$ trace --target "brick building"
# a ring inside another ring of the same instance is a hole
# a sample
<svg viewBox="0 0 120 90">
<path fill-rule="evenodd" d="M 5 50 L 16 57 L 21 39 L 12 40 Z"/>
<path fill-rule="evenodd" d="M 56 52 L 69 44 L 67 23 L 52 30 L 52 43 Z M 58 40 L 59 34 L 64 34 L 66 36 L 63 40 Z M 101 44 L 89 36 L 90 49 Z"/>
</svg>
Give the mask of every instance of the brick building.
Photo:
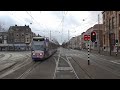
<svg viewBox="0 0 120 90">
<path fill-rule="evenodd" d="M 33 34 L 30 27 L 25 25 L 26 26 L 20 26 L 14 25 L 16 26 L 10 26 L 9 30 L 8 31 L 8 38 L 9 36 L 8 40 L 8 44 L 13 44 L 11 45 L 10 45 L 9 49 L 20 50 L 18 49 L 29 50 L 29 45 L 31 42 L 33 35 Z"/>
<path fill-rule="evenodd" d="M 115 43 L 116 45 L 115 41 L 118 40 L 118 50 L 120 46 L 120 11 L 104 11 L 102 12 L 103 16 L 103 23 L 104 27 L 103 34 L 103 43 L 104 51 L 106 51 L 115 52 L 116 50 Z"/>
</svg>

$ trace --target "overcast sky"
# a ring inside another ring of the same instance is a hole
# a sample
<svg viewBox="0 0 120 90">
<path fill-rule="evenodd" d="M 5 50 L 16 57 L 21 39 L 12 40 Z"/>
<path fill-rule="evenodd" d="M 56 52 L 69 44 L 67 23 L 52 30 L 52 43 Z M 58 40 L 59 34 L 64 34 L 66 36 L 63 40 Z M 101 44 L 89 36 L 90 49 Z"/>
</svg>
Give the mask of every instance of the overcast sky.
<svg viewBox="0 0 120 90">
<path fill-rule="evenodd" d="M 57 39 L 59 43 L 61 43 L 65 41 L 68 41 L 68 30 L 69 32 L 69 39 L 75 36 L 79 35 L 83 32 L 84 32 L 89 28 L 93 26 L 93 25 L 98 23 L 98 13 L 100 17 L 100 23 L 102 23 L 102 11 L 0 11 L 0 23 L 2 23 L 4 28 L 8 29 L 10 26 L 14 26 L 16 23 L 19 27 L 20 26 L 26 25 L 25 24 L 30 26 L 30 27 L 34 33 L 39 34 L 43 36 L 50 37 L 50 30 L 51 32 L 51 37 Z"/>
</svg>

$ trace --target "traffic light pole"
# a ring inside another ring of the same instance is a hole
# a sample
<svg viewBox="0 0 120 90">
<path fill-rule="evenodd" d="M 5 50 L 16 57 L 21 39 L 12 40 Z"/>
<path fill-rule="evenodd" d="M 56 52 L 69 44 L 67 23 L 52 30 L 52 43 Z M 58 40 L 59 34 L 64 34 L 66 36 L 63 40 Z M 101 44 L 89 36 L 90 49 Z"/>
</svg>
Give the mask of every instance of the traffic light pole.
<svg viewBox="0 0 120 90">
<path fill-rule="evenodd" d="M 88 40 L 88 65 L 90 65 L 90 57 L 89 59 L 90 51 L 90 40 Z"/>
</svg>

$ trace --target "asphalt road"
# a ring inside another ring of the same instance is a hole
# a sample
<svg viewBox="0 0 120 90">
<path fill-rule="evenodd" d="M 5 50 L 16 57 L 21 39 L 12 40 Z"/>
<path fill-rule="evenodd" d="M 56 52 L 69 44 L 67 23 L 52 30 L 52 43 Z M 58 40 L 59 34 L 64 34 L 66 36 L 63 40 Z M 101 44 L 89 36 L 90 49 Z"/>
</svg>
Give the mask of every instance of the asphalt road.
<svg viewBox="0 0 120 90">
<path fill-rule="evenodd" d="M 45 60 L 36 62 L 32 61 L 30 55 L 30 51 L 16 52 L 0 52 L 0 79 L 120 79 L 120 60 L 119 58 L 115 59 L 117 58 L 101 55 L 99 55 L 94 53 L 90 53 L 90 65 L 88 65 L 88 59 L 87 52 L 79 50 L 75 50 L 62 48 L 58 48 L 57 52 L 49 58 Z"/>
</svg>

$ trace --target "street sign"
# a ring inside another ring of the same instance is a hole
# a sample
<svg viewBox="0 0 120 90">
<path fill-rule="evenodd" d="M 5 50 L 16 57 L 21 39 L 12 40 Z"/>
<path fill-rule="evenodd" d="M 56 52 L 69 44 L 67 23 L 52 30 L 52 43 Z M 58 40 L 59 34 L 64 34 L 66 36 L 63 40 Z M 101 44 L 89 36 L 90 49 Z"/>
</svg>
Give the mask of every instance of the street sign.
<svg viewBox="0 0 120 90">
<path fill-rule="evenodd" d="M 84 35 L 84 39 L 85 41 L 89 41 L 90 39 L 90 35 Z"/>
</svg>

